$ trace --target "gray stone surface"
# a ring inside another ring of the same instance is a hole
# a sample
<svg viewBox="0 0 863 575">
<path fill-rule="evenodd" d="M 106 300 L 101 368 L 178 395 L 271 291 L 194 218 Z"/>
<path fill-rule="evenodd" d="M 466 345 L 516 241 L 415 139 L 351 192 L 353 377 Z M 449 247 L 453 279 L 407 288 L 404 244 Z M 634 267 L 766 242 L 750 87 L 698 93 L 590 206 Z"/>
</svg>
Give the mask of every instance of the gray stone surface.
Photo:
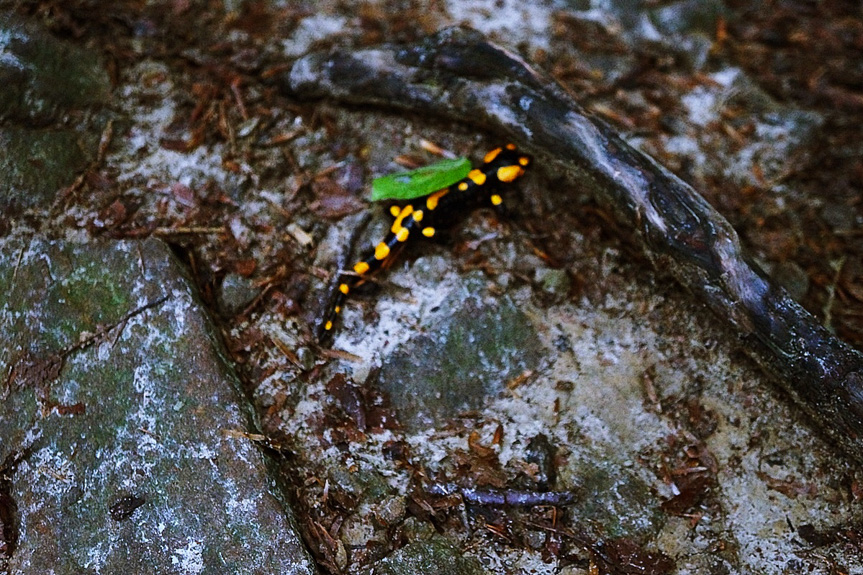
<svg viewBox="0 0 863 575">
<path fill-rule="evenodd" d="M 85 168 L 95 154 L 98 143 L 98 136 L 65 129 L 47 129 L 41 130 L 18 127 L 0 128 L 0 148 L 4 149 L 0 157 L 0 178 L 4 182 L 0 189 L 0 205 L 11 211 L 23 208 L 30 208 L 51 201 L 59 189 L 73 183 L 77 172 Z"/>
<path fill-rule="evenodd" d="M 510 298 L 500 298 L 492 304 L 484 301 L 490 299 L 481 279 L 476 278 L 461 285 L 457 295 L 443 302 L 435 314 L 440 319 L 428 326 L 426 333 L 410 339 L 392 352 L 382 364 L 378 383 L 398 409 L 403 422 L 419 429 L 469 410 L 481 408 L 487 400 L 501 393 L 508 382 L 537 367 L 541 356 L 535 328 Z"/>
<path fill-rule="evenodd" d="M 230 273 L 225 276 L 220 287 L 218 302 L 220 311 L 227 315 L 232 315 L 238 313 L 251 303 L 260 292 L 252 280 L 235 273 Z"/>
<path fill-rule="evenodd" d="M 59 119 L 70 110 L 101 106 L 110 95 L 110 83 L 103 63 L 97 53 L 60 40 L 33 24 L 26 23 L 9 12 L 0 12 L 0 84 L 4 88 L 0 93 L 0 119 L 42 124 Z"/>
<path fill-rule="evenodd" d="M 71 243 L 22 238 L 4 240 L 0 249 L 0 372 L 9 375 L 0 389 L 0 461 L 21 460 L 6 473 L 12 476 L 6 490 L 18 511 L 8 572 L 17 575 L 91 573 L 314 573 L 289 514 L 267 478 L 264 457 L 247 439 L 237 434 L 250 428 L 251 418 L 238 407 L 242 399 L 237 380 L 222 354 L 218 338 L 168 247 L 160 241 Z"/>
<path fill-rule="evenodd" d="M 431 575 L 480 575 L 488 573 L 477 560 L 466 557 L 460 551 L 444 538 L 439 536 L 433 536 L 424 541 L 410 544 L 397 551 L 375 565 L 373 569 L 364 571 L 364 575 L 412 575 L 416 574 Z"/>
<path fill-rule="evenodd" d="M 0 12 L 0 146 L 0 209 L 5 213 L 34 207 L 52 199 L 57 190 L 72 183 L 76 174 L 95 158 L 104 119 L 87 113 L 102 107 L 109 101 L 111 87 L 103 62 L 97 53 L 57 39 L 34 25 L 25 23 L 10 13 Z"/>
</svg>

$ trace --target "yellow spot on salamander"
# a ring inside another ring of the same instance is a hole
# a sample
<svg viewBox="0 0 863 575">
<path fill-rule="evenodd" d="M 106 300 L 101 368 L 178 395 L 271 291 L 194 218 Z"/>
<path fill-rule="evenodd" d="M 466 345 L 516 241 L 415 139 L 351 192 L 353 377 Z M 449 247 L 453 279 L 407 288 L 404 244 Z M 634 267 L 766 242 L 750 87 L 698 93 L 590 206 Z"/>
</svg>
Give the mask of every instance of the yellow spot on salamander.
<svg viewBox="0 0 863 575">
<path fill-rule="evenodd" d="M 376 246 L 374 255 L 377 260 L 383 260 L 390 254 L 390 249 L 385 242 L 381 242 Z"/>
<path fill-rule="evenodd" d="M 413 205 L 407 205 L 399 211 L 396 218 L 391 227 L 391 232 L 397 235 L 403 226 L 403 220 L 413 212 Z"/>
<path fill-rule="evenodd" d="M 435 229 L 432 227 L 427 227 L 422 230 L 422 234 L 427 237 L 429 238 L 433 237 L 435 233 Z"/>
<path fill-rule="evenodd" d="M 448 189 L 444 189 L 436 192 L 432 194 L 428 197 L 426 201 L 426 205 L 427 209 L 431 211 L 436 208 L 441 197 L 447 194 L 449 190 Z"/>
<path fill-rule="evenodd" d="M 399 242 L 403 242 L 407 240 L 409 235 L 409 231 L 407 228 L 403 227 L 397 232 L 396 237 Z"/>
<path fill-rule="evenodd" d="M 491 203 L 495 206 L 497 206 L 501 205 L 503 201 L 501 196 L 497 194 L 493 194 L 490 199 L 491 199 Z"/>
<path fill-rule="evenodd" d="M 485 163 L 490 163 L 499 155 L 503 148 L 497 148 L 490 151 L 484 156 L 483 161 Z"/>
<path fill-rule="evenodd" d="M 341 311 L 341 307 L 339 306 L 335 306 L 334 309 L 334 313 L 339 314 Z"/>
<path fill-rule="evenodd" d="M 332 329 L 333 325 L 333 322 L 331 321 L 327 321 L 324 327 L 324 329 L 328 331 Z"/>
<path fill-rule="evenodd" d="M 469 186 L 467 183 L 468 182 L 460 182 L 458 186 L 458 190 L 463 192 L 467 190 Z"/>
<path fill-rule="evenodd" d="M 524 169 L 517 165 L 511 165 L 509 166 L 503 166 L 497 170 L 497 177 L 500 181 L 505 182 L 511 182 L 520 176 L 524 174 Z"/>
<path fill-rule="evenodd" d="M 521 156 L 519 159 L 519 164 L 524 167 L 528 166 L 530 162 L 530 158 L 526 156 Z"/>
<path fill-rule="evenodd" d="M 468 176 L 476 185 L 481 186 L 486 182 L 486 175 L 481 171 L 477 169 L 474 169 L 469 172 Z"/>
<path fill-rule="evenodd" d="M 512 143 L 508 143 L 505 147 L 509 150 L 515 150 L 516 148 L 515 144 Z"/>
<path fill-rule="evenodd" d="M 357 273 L 361 275 L 365 273 L 369 270 L 369 264 L 363 261 L 354 264 L 353 270 Z"/>
<path fill-rule="evenodd" d="M 343 283 L 339 285 L 339 290 L 342 294 L 347 295 L 349 291 L 349 287 L 347 284 Z"/>
<path fill-rule="evenodd" d="M 397 217 L 400 213 L 400 209 L 398 206 L 394 205 L 390 207 L 390 213 L 391 213 L 393 217 Z"/>
<path fill-rule="evenodd" d="M 417 222 L 421 222 L 423 218 L 424 214 L 422 210 L 418 210 L 413 213 L 413 219 Z"/>
</svg>

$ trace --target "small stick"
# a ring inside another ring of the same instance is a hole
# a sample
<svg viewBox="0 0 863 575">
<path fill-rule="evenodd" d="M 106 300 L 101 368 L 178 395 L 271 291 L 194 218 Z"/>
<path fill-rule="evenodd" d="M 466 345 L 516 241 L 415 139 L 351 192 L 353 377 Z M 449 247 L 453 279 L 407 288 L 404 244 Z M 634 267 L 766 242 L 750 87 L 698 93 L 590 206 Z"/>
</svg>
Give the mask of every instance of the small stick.
<svg viewBox="0 0 863 575">
<path fill-rule="evenodd" d="M 526 507 L 549 506 L 562 507 L 572 504 L 576 499 L 576 494 L 571 491 L 543 491 L 466 487 L 462 487 L 449 483 L 432 483 L 425 488 L 426 493 L 439 496 L 460 495 L 465 504 L 492 507 Z"/>
</svg>

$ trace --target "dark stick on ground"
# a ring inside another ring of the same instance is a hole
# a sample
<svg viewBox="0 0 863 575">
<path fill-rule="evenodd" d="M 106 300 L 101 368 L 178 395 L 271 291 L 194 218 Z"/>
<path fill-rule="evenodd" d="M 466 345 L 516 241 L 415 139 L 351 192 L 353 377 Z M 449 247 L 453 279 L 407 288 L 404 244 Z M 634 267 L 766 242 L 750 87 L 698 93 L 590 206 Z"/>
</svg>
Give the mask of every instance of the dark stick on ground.
<svg viewBox="0 0 863 575">
<path fill-rule="evenodd" d="M 429 494 L 439 496 L 458 494 L 466 504 L 471 505 L 497 507 L 524 507 L 549 506 L 564 507 L 573 503 L 578 495 L 572 491 L 540 491 L 486 488 L 464 488 L 448 483 L 444 484 L 434 483 L 427 486 L 425 490 Z"/>
<path fill-rule="evenodd" d="M 863 464 L 863 355 L 836 338 L 781 289 L 770 284 L 764 273 L 743 254 L 736 231 L 696 191 L 650 157 L 630 147 L 611 127 L 586 115 L 579 105 L 557 84 L 473 30 L 453 28 L 444 31 L 416 45 L 310 54 L 300 59 L 278 80 L 285 91 L 298 98 L 330 98 L 352 104 L 374 105 L 445 117 L 504 135 L 543 161 L 556 163 L 579 185 L 587 188 L 640 240 L 645 252 L 659 269 L 666 269 L 737 331 L 743 348 L 804 408 L 825 432 L 859 462 Z"/>
</svg>

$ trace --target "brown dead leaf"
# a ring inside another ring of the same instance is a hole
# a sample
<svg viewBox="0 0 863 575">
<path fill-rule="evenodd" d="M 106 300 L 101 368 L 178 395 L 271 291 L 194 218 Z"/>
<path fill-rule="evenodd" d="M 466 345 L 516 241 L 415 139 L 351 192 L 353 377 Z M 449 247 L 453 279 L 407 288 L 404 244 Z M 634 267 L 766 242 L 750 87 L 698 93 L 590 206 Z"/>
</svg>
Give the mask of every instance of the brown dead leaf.
<svg viewBox="0 0 863 575">
<path fill-rule="evenodd" d="M 309 207 L 317 216 L 327 219 L 339 219 L 345 216 L 364 210 L 367 205 L 343 187 L 328 177 L 322 177 L 313 181 L 311 187 L 317 199 L 311 203 Z"/>
</svg>

